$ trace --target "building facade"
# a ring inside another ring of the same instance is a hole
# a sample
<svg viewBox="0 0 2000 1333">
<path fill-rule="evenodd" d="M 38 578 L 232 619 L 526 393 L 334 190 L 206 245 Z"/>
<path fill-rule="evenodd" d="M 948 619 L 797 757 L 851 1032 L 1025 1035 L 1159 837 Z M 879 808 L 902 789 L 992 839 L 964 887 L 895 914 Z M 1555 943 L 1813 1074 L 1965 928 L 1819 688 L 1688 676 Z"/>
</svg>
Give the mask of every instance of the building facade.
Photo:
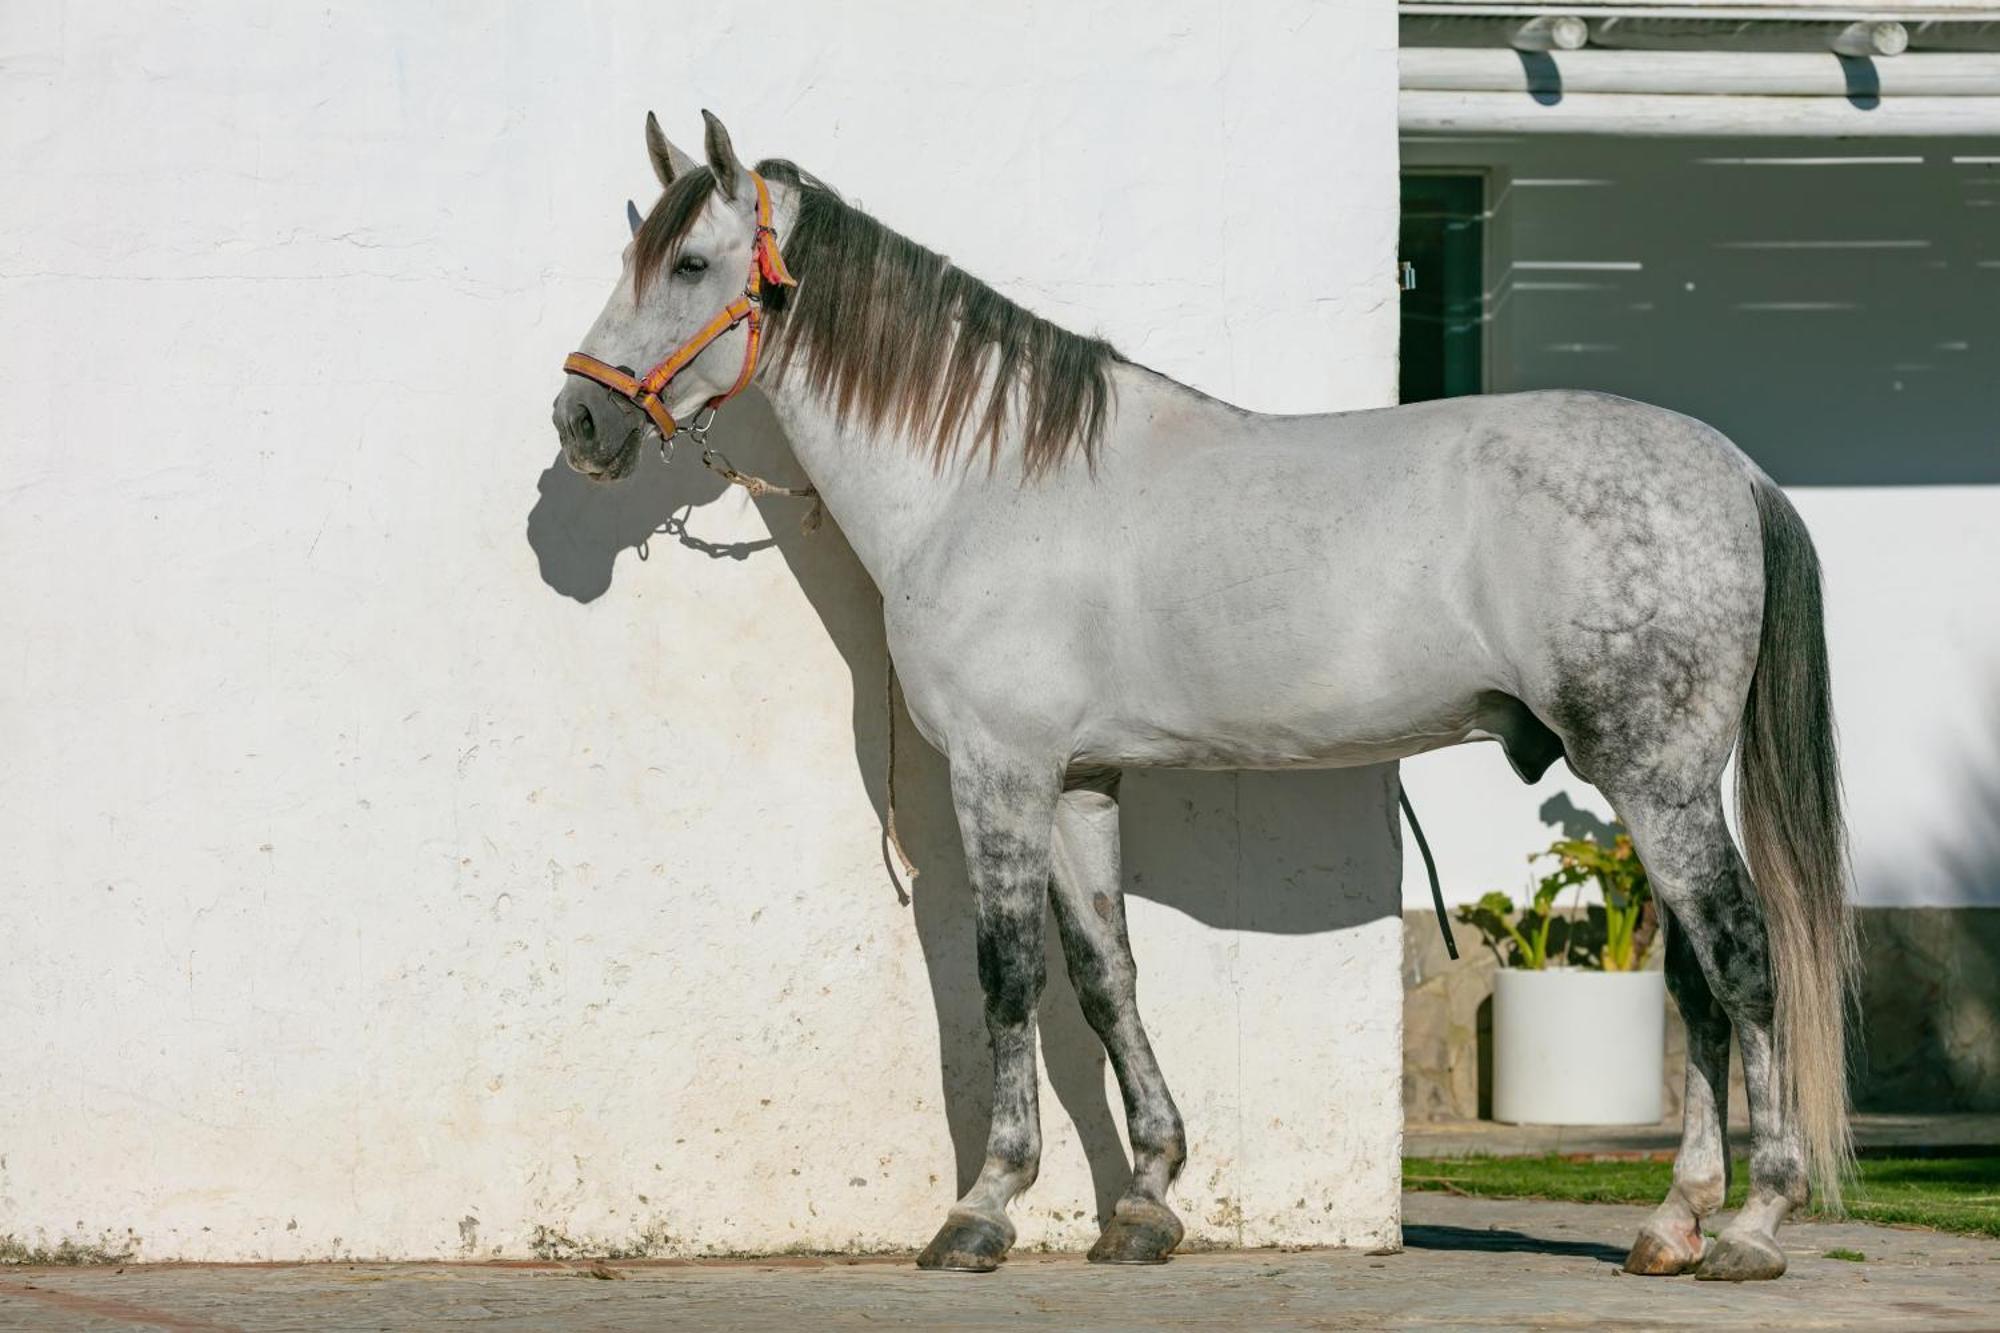
<svg viewBox="0 0 2000 1333">
<path fill-rule="evenodd" d="M 1972 5 L 1523 6 L 1416 3 L 1402 5 L 1404 245 L 1427 256 L 1431 284 L 1405 303 L 1405 396 L 1560 387 L 1600 388 L 1681 410 L 1720 427 L 1789 490 L 1824 560 L 1830 650 L 1867 963 L 1854 1089 L 1859 1105 L 1886 1110 L 1992 1110 L 2000 1100 L 2000 623 L 1991 584 L 2000 562 L 2000 18 L 2000 7 Z M 1521 896 L 1527 856 L 1578 812 L 1608 814 L 1589 787 L 1561 769 L 1523 789 L 1496 755 L 1469 749 L 1405 764 L 1453 895 L 1464 901 L 1496 888 Z M 1411 938 L 1408 1106 L 1418 1117 L 1474 1114 L 1481 977 L 1439 967 L 1423 884 L 1406 876 Z M 1558 20 L 1581 26 L 1579 49 L 1561 49 L 1550 30 Z"/>
</svg>

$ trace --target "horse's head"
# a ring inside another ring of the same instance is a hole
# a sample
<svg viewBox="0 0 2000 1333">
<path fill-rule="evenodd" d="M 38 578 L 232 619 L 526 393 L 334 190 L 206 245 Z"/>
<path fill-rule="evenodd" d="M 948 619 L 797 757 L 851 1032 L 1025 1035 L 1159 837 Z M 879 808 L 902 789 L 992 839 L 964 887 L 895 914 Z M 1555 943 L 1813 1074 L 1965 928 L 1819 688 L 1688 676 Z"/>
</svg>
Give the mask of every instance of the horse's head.
<svg viewBox="0 0 2000 1333">
<path fill-rule="evenodd" d="M 766 299 L 791 280 L 779 258 L 767 189 L 761 179 L 741 165 L 721 122 L 704 111 L 706 165 L 699 165 L 666 141 L 654 116 L 647 117 L 646 138 L 650 159 L 664 191 L 623 252 L 623 272 L 605 307 L 566 366 L 566 381 L 554 404 L 554 423 L 570 468 L 596 479 L 615 480 L 630 475 L 648 426 L 670 440 L 688 421 L 697 435 L 706 428 L 706 412 L 745 386 L 756 367 Z"/>
</svg>

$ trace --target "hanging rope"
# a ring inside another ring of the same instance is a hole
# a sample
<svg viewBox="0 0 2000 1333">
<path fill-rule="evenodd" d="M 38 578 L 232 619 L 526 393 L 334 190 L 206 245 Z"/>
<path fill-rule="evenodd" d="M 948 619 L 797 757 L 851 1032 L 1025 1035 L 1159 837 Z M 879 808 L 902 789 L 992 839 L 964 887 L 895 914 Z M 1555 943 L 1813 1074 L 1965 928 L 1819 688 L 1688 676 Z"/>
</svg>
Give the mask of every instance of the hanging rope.
<svg viewBox="0 0 2000 1333">
<path fill-rule="evenodd" d="M 896 772 L 896 693 L 897 681 L 893 661 L 885 650 L 885 711 L 886 735 L 885 819 L 884 830 L 887 843 L 899 860 L 906 878 L 913 882 L 920 872 L 901 844 L 897 829 L 895 784 Z"/>
<path fill-rule="evenodd" d="M 885 650 L 885 697 L 886 753 L 884 834 L 887 845 L 894 853 L 907 880 L 915 881 L 920 872 L 901 843 L 896 823 L 896 678 L 893 661 Z M 703 448 L 702 463 L 727 482 L 744 488 L 753 499 L 773 495 L 812 500 L 812 506 L 801 522 L 801 532 L 809 535 L 820 526 L 824 509 L 816 488 L 782 486 L 755 475 L 739 471 L 715 448 Z"/>
<path fill-rule="evenodd" d="M 824 510 L 817 489 L 811 486 L 797 487 L 781 486 L 758 476 L 738 471 L 718 449 L 704 447 L 702 454 L 702 463 L 726 482 L 745 488 L 753 499 L 773 495 L 812 500 L 812 505 L 801 522 L 801 532 L 808 535 L 820 526 Z"/>
</svg>

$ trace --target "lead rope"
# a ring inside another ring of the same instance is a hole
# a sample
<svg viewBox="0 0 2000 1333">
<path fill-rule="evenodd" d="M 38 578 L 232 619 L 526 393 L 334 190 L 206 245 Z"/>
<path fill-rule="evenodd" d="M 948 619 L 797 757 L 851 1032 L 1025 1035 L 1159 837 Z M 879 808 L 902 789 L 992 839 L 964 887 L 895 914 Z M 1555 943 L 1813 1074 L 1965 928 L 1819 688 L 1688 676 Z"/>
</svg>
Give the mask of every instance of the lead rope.
<svg viewBox="0 0 2000 1333">
<path fill-rule="evenodd" d="M 893 662 L 885 648 L 885 684 L 886 760 L 884 833 L 886 842 L 897 858 L 907 879 L 914 882 L 920 872 L 902 845 L 897 829 L 895 785 L 896 763 L 896 676 Z M 824 509 L 816 488 L 780 486 L 763 478 L 737 470 L 719 450 L 703 445 L 702 463 L 727 482 L 744 488 L 754 498 L 773 495 L 812 500 L 812 507 L 801 522 L 801 532 L 809 535 L 820 526 Z"/>
<path fill-rule="evenodd" d="M 1398 798 L 1401 809 L 1410 826 L 1425 865 L 1439 927 L 1450 959 L 1456 961 L 1459 955 L 1446 910 L 1434 858 L 1406 791 L 1398 776 Z"/>
<path fill-rule="evenodd" d="M 914 881 L 919 875 L 918 869 L 901 844 L 897 829 L 895 785 L 896 767 L 896 693 L 897 681 L 893 660 L 888 654 L 885 646 L 885 708 L 886 740 L 885 817 L 884 832 L 887 843 L 898 859 L 907 879 Z"/>
<path fill-rule="evenodd" d="M 811 486 L 789 487 L 778 485 L 758 476 L 737 471 L 721 451 L 703 444 L 701 462 L 728 483 L 744 487 L 753 499 L 773 495 L 812 500 L 812 506 L 801 521 L 801 533 L 809 535 L 820 526 L 824 510 L 817 489 Z"/>
</svg>

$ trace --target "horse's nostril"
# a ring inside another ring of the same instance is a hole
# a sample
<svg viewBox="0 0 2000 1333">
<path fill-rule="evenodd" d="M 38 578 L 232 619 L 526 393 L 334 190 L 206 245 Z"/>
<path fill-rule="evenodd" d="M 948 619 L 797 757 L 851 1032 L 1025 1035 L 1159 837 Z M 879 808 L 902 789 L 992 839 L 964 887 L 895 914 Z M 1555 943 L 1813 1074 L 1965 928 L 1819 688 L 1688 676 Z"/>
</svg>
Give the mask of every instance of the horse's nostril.
<svg viewBox="0 0 2000 1333">
<path fill-rule="evenodd" d="M 572 405 L 569 414 L 569 425 L 572 433 L 581 440 L 591 440 L 594 436 L 594 422 L 588 408 L 581 402 Z"/>
</svg>

